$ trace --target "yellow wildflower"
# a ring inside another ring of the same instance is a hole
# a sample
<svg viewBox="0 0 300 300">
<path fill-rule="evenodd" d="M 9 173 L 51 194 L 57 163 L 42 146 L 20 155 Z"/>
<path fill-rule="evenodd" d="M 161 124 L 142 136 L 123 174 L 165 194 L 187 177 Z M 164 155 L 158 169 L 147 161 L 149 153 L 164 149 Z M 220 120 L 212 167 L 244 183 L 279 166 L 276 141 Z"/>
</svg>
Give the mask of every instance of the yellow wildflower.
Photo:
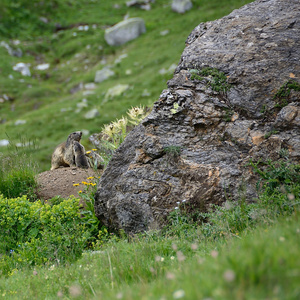
<svg viewBox="0 0 300 300">
<path fill-rule="evenodd" d="M 73 184 L 74 187 L 79 186 L 79 183 L 75 183 L 77 184 Z"/>
<path fill-rule="evenodd" d="M 89 151 L 86 151 L 86 154 L 90 154 L 91 153 L 90 149 Z"/>
</svg>

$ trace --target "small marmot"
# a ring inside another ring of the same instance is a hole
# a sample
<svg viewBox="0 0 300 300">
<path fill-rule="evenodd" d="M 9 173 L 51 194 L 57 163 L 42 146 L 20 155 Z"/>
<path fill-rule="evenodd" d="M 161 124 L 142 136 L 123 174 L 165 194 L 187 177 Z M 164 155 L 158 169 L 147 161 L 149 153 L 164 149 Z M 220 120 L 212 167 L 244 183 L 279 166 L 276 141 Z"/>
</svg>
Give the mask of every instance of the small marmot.
<svg viewBox="0 0 300 300">
<path fill-rule="evenodd" d="M 74 141 L 73 142 L 73 150 L 75 161 L 75 163 L 76 167 L 81 168 L 89 168 L 89 165 L 88 160 L 85 153 L 86 153 L 85 150 L 84 146 L 79 143 L 80 142 Z"/>
<path fill-rule="evenodd" d="M 76 167 L 73 145 L 74 140 L 75 141 L 80 142 L 82 134 L 82 132 L 81 131 L 77 131 L 72 133 L 68 136 L 67 141 L 62 143 L 56 147 L 52 155 L 51 164 L 51 170 L 59 168 L 60 166 L 67 167 Z"/>
</svg>

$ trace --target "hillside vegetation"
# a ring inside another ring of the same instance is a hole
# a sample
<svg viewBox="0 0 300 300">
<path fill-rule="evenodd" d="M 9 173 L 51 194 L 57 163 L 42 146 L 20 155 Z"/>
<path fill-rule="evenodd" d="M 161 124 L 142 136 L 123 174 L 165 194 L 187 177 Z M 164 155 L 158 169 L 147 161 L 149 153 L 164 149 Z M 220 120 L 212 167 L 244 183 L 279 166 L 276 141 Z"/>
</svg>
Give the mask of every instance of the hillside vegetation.
<svg viewBox="0 0 300 300">
<path fill-rule="evenodd" d="M 55 146 L 66 139 L 69 133 L 78 130 L 83 130 L 84 134 L 82 142 L 87 149 L 92 147 L 88 140 L 91 134 L 100 132 L 103 125 L 121 117 L 130 107 L 141 105 L 151 107 L 166 86 L 185 46 L 185 40 L 195 26 L 202 22 L 219 18 L 251 1 L 243 0 L 193 0 L 193 9 L 183 14 L 172 12 L 169 0 L 158 0 L 151 4 L 151 10 L 147 11 L 134 7 L 126 7 L 125 0 L 103 1 L 82 0 L 16 1 L 5 0 L 0 2 L 0 14 L 1 18 L 0 29 L 1 41 L 5 43 L 15 52 L 22 51 L 21 57 L 11 55 L 2 42 L 0 52 L 0 140 L 8 140 L 13 144 L 35 144 L 26 150 L 33 153 L 40 172 L 50 168 L 50 157 Z M 144 18 L 147 32 L 137 39 L 118 47 L 111 47 L 104 41 L 104 29 L 122 21 L 125 16 Z M 101 83 L 97 83 L 92 92 L 86 84 L 94 83 L 96 72 L 109 64 L 116 75 Z M 106 91 L 119 84 L 125 84 L 130 86 L 121 96 L 105 99 Z M 12 68 L 19 62 L 30 64 L 31 76 L 24 76 Z M 95 108 L 99 111 L 99 116 L 86 120 L 85 114 Z M 44 70 L 35 69 L 42 64 L 49 64 L 49 68 Z M 2 146 L 0 152 L 7 153 L 11 150 Z"/>
<path fill-rule="evenodd" d="M 257 183 L 258 197 L 249 204 L 244 198 L 242 191 L 239 201 L 233 202 L 229 197 L 223 206 L 214 206 L 206 213 L 198 211 L 188 214 L 185 200 L 177 202 L 177 206 L 168 216 L 169 224 L 163 228 L 129 236 L 122 232 L 109 232 L 95 216 L 94 201 L 98 178 L 92 177 L 72 185 L 81 187 L 78 197 L 62 198 L 58 196 L 44 202 L 36 197 L 36 173 L 50 168 L 50 158 L 53 148 L 73 130 L 84 130 L 83 142 L 86 148 L 92 147 L 87 138 L 93 133 L 98 133 L 104 125 L 122 116 L 133 106 L 151 106 L 165 86 L 172 73 L 160 71 L 178 63 L 186 38 L 193 28 L 201 22 L 218 18 L 251 1 L 227 0 L 194 0 L 192 10 L 182 15 L 171 12 L 169 0 L 156 0 L 150 11 L 126 7 L 125 1 L 77 0 L 14 0 L 2 0 L 0 4 L 0 44 L 0 75 L 0 140 L 10 140 L 10 147 L 2 146 L 0 152 L 0 299 L 184 299 L 238 300 L 251 299 L 295 300 L 300 298 L 300 262 L 299 258 L 300 244 L 299 208 L 300 198 L 300 165 L 291 164 L 287 153 L 277 162 L 249 162 L 249 169 L 260 177 Z M 119 47 L 109 47 L 104 40 L 104 29 L 122 20 L 126 14 L 144 18 L 147 32 L 137 39 Z M 97 85 L 89 95 L 85 84 L 93 83 L 96 71 L 101 69 L 109 64 L 116 75 Z M 131 87 L 120 96 L 105 100 L 106 91 L 117 84 L 127 84 Z M 12 69 L 19 61 L 30 64 L 31 76 L 24 76 Z M 93 108 L 98 108 L 99 116 L 89 120 L 83 116 Z M 11 56 L 6 45 L 15 51 L 22 51 L 22 57 Z M 39 71 L 34 67 L 49 62 L 49 69 Z M 170 31 L 165 35 L 160 34 L 165 30 Z M 89 26 L 83 31 L 81 26 Z"/>
</svg>

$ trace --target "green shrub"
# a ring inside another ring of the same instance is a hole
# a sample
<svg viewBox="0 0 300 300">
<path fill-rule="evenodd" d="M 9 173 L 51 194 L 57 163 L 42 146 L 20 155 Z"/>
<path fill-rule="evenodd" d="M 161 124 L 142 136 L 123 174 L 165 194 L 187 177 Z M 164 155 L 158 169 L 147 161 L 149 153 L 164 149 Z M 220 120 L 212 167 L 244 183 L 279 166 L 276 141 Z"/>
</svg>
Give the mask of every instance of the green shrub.
<svg viewBox="0 0 300 300">
<path fill-rule="evenodd" d="M 80 210 L 79 200 L 73 197 L 54 205 L 43 203 L 39 200 L 35 202 L 30 202 L 26 196 L 10 199 L 4 197 L 0 194 L 0 224 L 1 228 L 0 237 L 0 253 L 2 254 L 0 261 L 1 270 L 2 274 L 7 274 L 8 270 L 26 265 L 38 265 L 46 263 L 59 263 L 73 261 L 81 256 L 84 249 L 88 248 L 94 238 L 95 230 L 95 226 L 98 226 L 98 220 L 94 220 L 93 215 L 84 216 L 84 211 Z"/>
</svg>

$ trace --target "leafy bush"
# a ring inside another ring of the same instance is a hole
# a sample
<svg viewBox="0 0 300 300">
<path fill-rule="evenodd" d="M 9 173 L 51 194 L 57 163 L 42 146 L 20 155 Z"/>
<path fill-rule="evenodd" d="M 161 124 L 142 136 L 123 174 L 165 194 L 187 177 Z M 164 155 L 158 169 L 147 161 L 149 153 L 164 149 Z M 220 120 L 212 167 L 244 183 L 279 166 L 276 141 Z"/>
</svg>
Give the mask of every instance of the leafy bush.
<svg viewBox="0 0 300 300">
<path fill-rule="evenodd" d="M 9 270 L 25 265 L 37 265 L 47 263 L 56 263 L 73 261 L 81 256 L 82 252 L 94 240 L 95 224 L 98 226 L 98 220 L 94 220 L 93 214 L 85 217 L 84 211 L 80 210 L 79 200 L 73 197 L 56 204 L 51 204 L 43 203 L 39 200 L 35 202 L 30 202 L 26 196 L 10 199 L 4 197 L 0 194 L 0 224 L 1 228 L 0 237 L 0 252 L 2 256 L 0 259 L 1 272 L 6 275 Z"/>
</svg>

